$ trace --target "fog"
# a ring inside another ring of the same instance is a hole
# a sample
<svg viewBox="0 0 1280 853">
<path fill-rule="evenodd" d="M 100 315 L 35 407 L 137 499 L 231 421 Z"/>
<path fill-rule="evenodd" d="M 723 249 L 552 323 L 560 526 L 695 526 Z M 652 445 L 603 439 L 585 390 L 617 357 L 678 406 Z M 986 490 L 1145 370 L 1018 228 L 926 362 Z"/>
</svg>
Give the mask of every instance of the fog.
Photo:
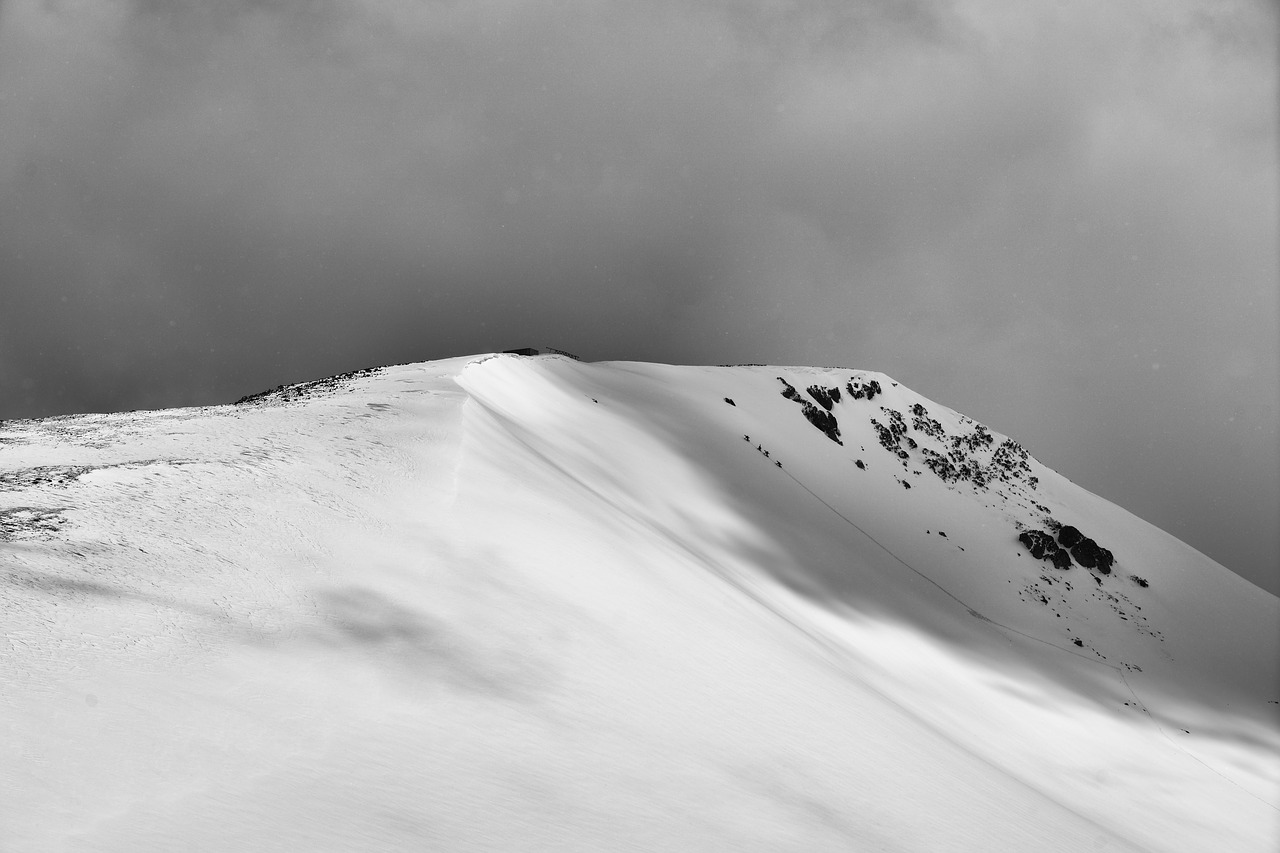
<svg viewBox="0 0 1280 853">
<path fill-rule="evenodd" d="M 1261 1 L 1037 4 L 862 2 L 542 2 L 10 0 L 0 5 L 0 417 L 220 403 L 270 386 L 372 365 L 546 344 L 592 359 L 817 364 L 876 369 L 1021 441 L 1043 461 L 1273 591 L 1280 591 L 1277 296 L 1276 7 Z"/>
</svg>

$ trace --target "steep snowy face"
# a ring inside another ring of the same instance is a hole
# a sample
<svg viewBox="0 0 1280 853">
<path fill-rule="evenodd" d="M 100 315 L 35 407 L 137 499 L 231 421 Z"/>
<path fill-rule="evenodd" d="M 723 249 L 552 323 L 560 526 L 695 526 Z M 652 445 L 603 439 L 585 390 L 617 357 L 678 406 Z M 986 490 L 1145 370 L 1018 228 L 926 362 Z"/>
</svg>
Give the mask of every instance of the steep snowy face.
<svg viewBox="0 0 1280 853">
<path fill-rule="evenodd" d="M 865 613 L 888 612 L 955 640 L 985 645 L 995 637 L 984 619 L 1117 672 L 1141 673 L 1148 688 L 1202 706 L 1203 713 L 1241 713 L 1275 721 L 1275 686 L 1269 676 L 1280 657 L 1276 600 L 1186 546 L 1044 467 L 1015 440 L 909 390 L 883 374 L 852 370 L 750 366 L 710 368 L 634 364 L 584 365 L 562 360 L 499 359 L 472 365 L 459 382 L 514 430 L 522 430 L 568 472 L 613 469 L 632 510 L 686 538 L 694 536 L 690 506 L 732 507 L 741 526 L 718 537 L 765 556 L 744 562 L 826 607 L 846 606 Z M 653 460 L 673 457 L 691 473 L 659 472 Z M 716 523 L 698 519 L 705 535 Z M 595 489 L 589 473 L 578 480 Z"/>
<path fill-rule="evenodd" d="M 1280 602 L 1177 541 L 1044 467 L 1013 440 L 872 372 L 798 367 L 688 367 L 489 355 L 369 370 L 253 395 L 232 406 L 0 423 L 0 679 L 0 847 L 28 850 L 309 849 L 1272 850 L 1280 795 L 1276 673 Z"/>
</svg>

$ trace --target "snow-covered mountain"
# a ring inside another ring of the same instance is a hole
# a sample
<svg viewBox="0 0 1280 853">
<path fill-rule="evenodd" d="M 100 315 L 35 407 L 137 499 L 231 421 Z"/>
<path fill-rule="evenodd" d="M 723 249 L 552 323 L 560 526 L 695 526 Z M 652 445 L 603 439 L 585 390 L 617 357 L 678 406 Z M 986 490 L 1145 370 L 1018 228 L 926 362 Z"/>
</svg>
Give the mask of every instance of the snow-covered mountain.
<svg viewBox="0 0 1280 853">
<path fill-rule="evenodd" d="M 535 850 L 578 851 L 1116 850 L 1275 851 L 1280 837 L 1280 601 L 1170 536 L 1044 467 L 1015 442 L 876 373 L 833 368 L 582 363 L 560 356 L 485 355 L 365 371 L 269 392 L 229 406 L 0 423 L 0 849 L 19 851 Z"/>
</svg>

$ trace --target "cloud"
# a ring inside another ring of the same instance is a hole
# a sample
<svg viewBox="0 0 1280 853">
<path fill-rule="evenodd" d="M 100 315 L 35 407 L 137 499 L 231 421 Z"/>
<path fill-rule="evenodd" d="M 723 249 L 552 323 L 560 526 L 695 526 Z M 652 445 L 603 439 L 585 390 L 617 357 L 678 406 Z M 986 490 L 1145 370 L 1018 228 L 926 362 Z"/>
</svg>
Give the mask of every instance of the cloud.
<svg viewBox="0 0 1280 853">
<path fill-rule="evenodd" d="M 225 401 L 264 387 L 373 364 L 550 342 L 592 358 L 845 364 L 884 370 L 932 397 L 989 420 L 1103 493 L 1141 504 L 1089 446 L 1143 447 L 1154 422 L 1199 440 L 1205 424 L 1185 417 L 1186 387 L 1200 388 L 1224 412 L 1254 400 L 1273 408 L 1253 427 L 1215 425 L 1215 439 L 1249 448 L 1252 464 L 1223 455 L 1221 482 L 1279 465 L 1264 440 L 1276 430 L 1276 374 L 1275 9 L 1266 2 L 1035 5 L 907 3 L 663 2 L 639 5 L 507 0 L 472 2 L 110 2 L 11 0 L 0 8 L 0 252 L 7 289 L 0 319 L 0 416 Z M 1117 422 L 1114 399 L 1139 401 Z M 1185 451 L 1190 437 L 1161 441 Z"/>
</svg>

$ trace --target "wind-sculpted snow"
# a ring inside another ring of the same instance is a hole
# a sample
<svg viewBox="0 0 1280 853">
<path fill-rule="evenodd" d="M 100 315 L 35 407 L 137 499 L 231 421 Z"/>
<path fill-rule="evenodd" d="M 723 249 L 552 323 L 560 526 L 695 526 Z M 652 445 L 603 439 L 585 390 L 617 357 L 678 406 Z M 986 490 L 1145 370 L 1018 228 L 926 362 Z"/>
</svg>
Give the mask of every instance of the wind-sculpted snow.
<svg viewBox="0 0 1280 853">
<path fill-rule="evenodd" d="M 1280 601 L 1046 467 L 1014 441 L 877 373 L 834 368 L 584 363 L 558 356 L 488 355 L 359 371 L 279 388 L 221 407 L 0 423 L 0 679 L 0 848 L 27 851 L 309 850 L 1022 850 L 1273 851 L 1280 800 L 1280 691 L 1276 686 Z"/>
</svg>

